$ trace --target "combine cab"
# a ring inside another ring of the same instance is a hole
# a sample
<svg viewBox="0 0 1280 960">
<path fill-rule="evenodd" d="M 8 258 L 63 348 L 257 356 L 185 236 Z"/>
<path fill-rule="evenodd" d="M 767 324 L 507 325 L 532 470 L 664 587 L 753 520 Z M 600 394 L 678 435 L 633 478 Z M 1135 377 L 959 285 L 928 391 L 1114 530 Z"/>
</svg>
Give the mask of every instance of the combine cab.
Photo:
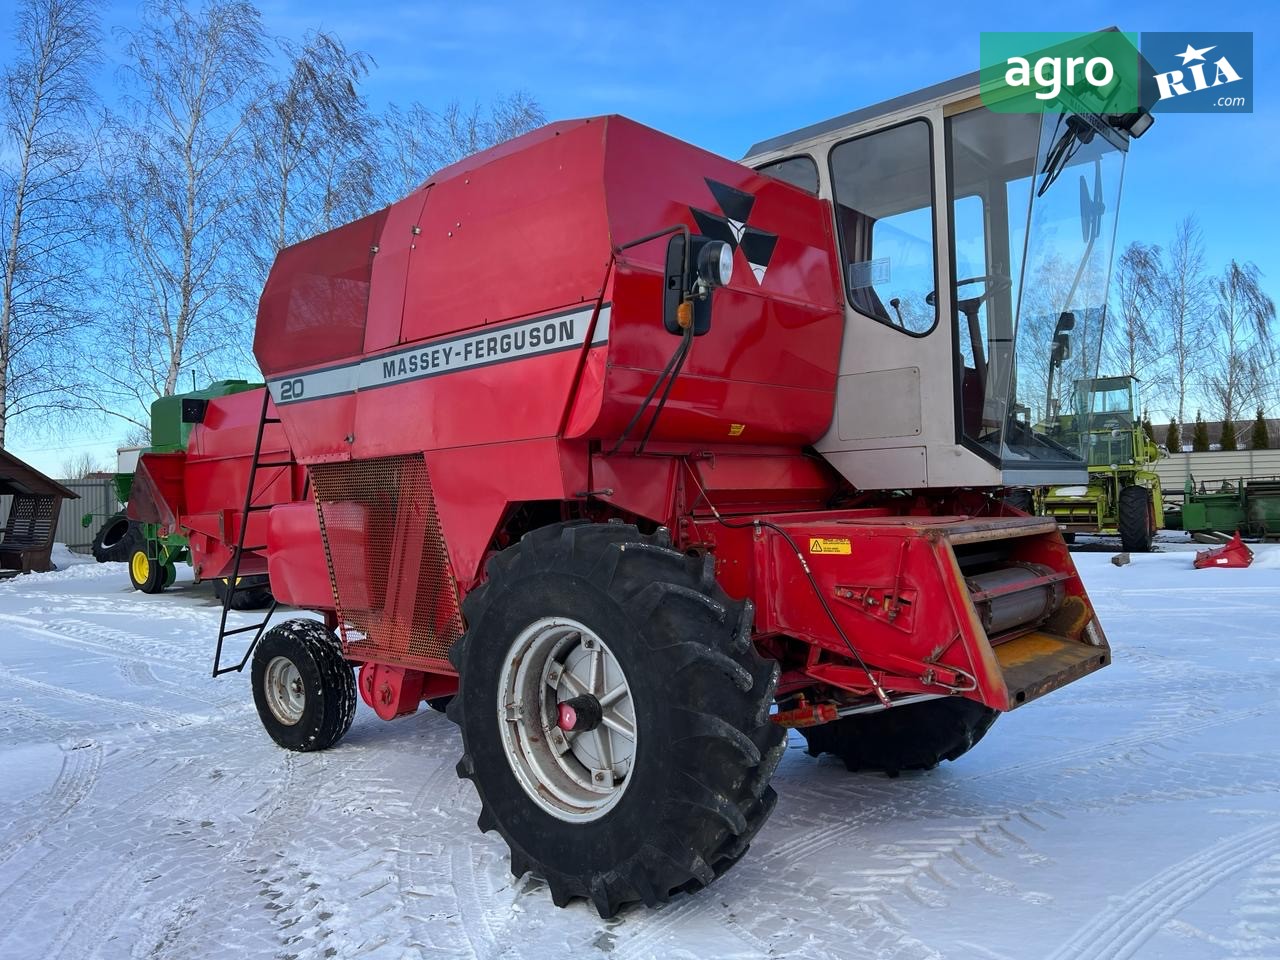
<svg viewBox="0 0 1280 960">
<path fill-rule="evenodd" d="M 1086 451 L 1088 463 L 1088 484 L 1050 487 L 1040 493 L 1038 513 L 1056 519 L 1069 536 L 1079 533 L 1119 534 L 1125 552 L 1149 552 L 1163 509 L 1160 481 L 1153 465 L 1164 454 L 1146 434 L 1140 420 L 1135 377 L 1084 378 L 1076 383 L 1073 414 L 1058 417 L 1050 431 L 1057 441 Z"/>
<path fill-rule="evenodd" d="M 982 107 L 975 76 L 762 144 L 740 165 L 616 116 L 557 123 L 449 167 L 392 207 L 281 252 L 260 301 L 255 350 L 287 442 L 309 478 L 311 500 L 266 510 L 265 556 L 278 598 L 326 614 L 264 628 L 252 655 L 252 686 L 262 723 L 279 745 L 299 751 L 329 748 L 349 729 L 358 696 L 387 720 L 445 700 L 464 742 L 458 769 L 480 795 L 480 829 L 497 831 L 510 848 L 512 873 L 544 876 L 557 905 L 584 896 L 604 915 L 706 886 L 743 857 L 776 803 L 769 781 L 791 727 L 856 769 L 921 770 L 969 750 L 998 717 L 1108 664 L 1111 651 L 1055 522 L 1006 508 L 1007 487 L 1086 482 L 1085 458 L 1044 430 L 1048 344 L 1078 337 L 1077 354 L 1095 353 L 1131 116 L 998 114 Z M 1055 262 L 1090 276 L 1078 300 L 1044 280 Z"/>
</svg>

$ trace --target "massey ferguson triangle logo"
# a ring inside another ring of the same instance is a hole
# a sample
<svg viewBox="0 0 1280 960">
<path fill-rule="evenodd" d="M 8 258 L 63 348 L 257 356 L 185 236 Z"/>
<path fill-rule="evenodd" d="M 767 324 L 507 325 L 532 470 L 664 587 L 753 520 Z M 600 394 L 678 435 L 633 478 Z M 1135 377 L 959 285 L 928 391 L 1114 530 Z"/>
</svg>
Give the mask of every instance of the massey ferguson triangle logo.
<svg viewBox="0 0 1280 960">
<path fill-rule="evenodd" d="M 713 213 L 690 206 L 690 210 L 702 235 L 712 239 L 726 241 L 734 250 L 741 249 L 758 284 L 762 284 L 778 239 L 777 235 L 749 226 L 748 221 L 755 199 L 753 195 L 710 179 L 704 178 L 723 215 Z"/>
</svg>

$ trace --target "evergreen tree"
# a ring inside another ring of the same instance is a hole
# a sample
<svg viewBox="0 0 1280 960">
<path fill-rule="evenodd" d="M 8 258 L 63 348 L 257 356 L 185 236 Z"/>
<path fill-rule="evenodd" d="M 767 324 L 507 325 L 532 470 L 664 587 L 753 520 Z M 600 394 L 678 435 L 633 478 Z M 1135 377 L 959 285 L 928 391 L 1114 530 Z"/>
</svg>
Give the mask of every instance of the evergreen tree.
<svg viewBox="0 0 1280 960">
<path fill-rule="evenodd" d="M 1265 450 L 1270 448 L 1269 434 L 1263 410 L 1260 406 L 1257 411 L 1257 415 L 1252 427 L 1250 442 L 1251 448 L 1255 450 Z"/>
<path fill-rule="evenodd" d="M 1207 425 L 1202 416 L 1201 412 L 1197 410 L 1196 418 L 1192 438 L 1192 452 L 1209 452 L 1210 446 Z"/>
<path fill-rule="evenodd" d="M 1172 454 L 1176 454 L 1182 452 L 1182 442 L 1179 425 L 1176 419 L 1171 418 L 1165 441 L 1165 448 Z"/>
<path fill-rule="evenodd" d="M 1149 440 L 1154 444 L 1156 441 L 1154 427 L 1149 415 L 1149 411 L 1144 410 L 1142 416 L 1140 423 Z"/>
<path fill-rule="evenodd" d="M 1220 444 L 1220 449 L 1226 451 L 1236 451 L 1238 447 L 1236 428 L 1234 420 L 1225 420 L 1223 426 Z"/>
</svg>

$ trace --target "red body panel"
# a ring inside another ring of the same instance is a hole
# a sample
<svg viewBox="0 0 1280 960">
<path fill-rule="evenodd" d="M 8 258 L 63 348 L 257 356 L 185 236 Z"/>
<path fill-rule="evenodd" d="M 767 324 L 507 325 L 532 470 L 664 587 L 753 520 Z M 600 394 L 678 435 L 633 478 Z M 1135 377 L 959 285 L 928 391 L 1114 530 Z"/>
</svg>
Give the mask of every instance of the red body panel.
<svg viewBox="0 0 1280 960">
<path fill-rule="evenodd" d="M 268 511 L 268 527 L 266 540 L 269 578 L 273 595 L 279 602 L 302 608 L 327 609 L 332 607 L 332 593 L 318 519 L 314 504 L 309 499 L 277 506 Z"/>
<path fill-rule="evenodd" d="M 792 450 L 819 437 L 831 419 L 843 315 L 826 204 L 785 185 L 618 117 L 555 124 L 520 140 L 521 149 L 504 148 L 442 172 L 432 183 L 396 204 L 382 218 L 370 217 L 282 252 L 263 295 L 254 347 L 300 463 L 313 463 L 427 452 L 453 568 L 462 584 L 474 583 L 486 548 L 507 505 L 534 499 L 567 499 L 590 487 L 587 443 L 520 444 L 563 437 L 587 440 L 617 437 L 679 341 L 662 330 L 661 299 L 665 238 L 627 250 L 615 260 L 613 246 L 674 224 L 692 222 L 691 208 L 717 209 L 708 179 L 756 194 L 750 224 L 779 235 L 762 283 L 739 253 L 732 284 L 716 294 L 714 335 L 699 338 L 652 438 L 683 446 L 785 444 Z M 430 353 L 458 348 L 458 337 L 473 334 L 497 341 L 533 318 L 560 318 L 574 315 L 576 347 L 431 375 Z M 359 380 L 361 365 L 403 360 L 406 345 L 423 347 L 404 380 L 387 384 Z M 320 364 L 315 349 L 294 350 L 296 339 L 310 336 L 313 316 L 338 309 L 337 332 Z M 308 376 L 302 397 L 287 392 L 291 374 L 314 375 L 317 369 L 339 387 L 313 399 Z M 340 276 L 352 299 L 340 302 L 316 275 Z M 360 302 L 367 314 L 363 339 L 347 332 Z M 522 449 L 537 450 L 516 472 L 509 466 Z M 787 493 L 771 486 L 767 499 L 786 499 Z"/>
</svg>

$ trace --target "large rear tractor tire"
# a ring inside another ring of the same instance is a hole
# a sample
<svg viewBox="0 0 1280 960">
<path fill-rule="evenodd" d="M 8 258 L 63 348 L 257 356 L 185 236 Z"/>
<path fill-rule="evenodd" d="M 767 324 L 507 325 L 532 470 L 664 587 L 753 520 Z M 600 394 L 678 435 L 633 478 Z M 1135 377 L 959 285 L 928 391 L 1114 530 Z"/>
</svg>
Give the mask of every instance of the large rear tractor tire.
<svg viewBox="0 0 1280 960">
<path fill-rule="evenodd" d="M 231 610 L 249 610 L 264 609 L 270 606 L 274 601 L 267 576 L 238 577 L 236 589 L 231 594 Z M 215 597 L 221 603 L 225 603 L 229 588 L 229 578 L 215 578 L 213 584 Z"/>
<path fill-rule="evenodd" d="M 147 541 L 140 538 L 133 547 L 128 559 L 128 566 L 131 583 L 134 589 L 147 594 L 155 594 L 161 592 L 173 583 L 176 577 L 176 570 L 172 564 L 149 556 Z"/>
<path fill-rule="evenodd" d="M 631 525 L 578 523 L 541 527 L 489 561 L 487 582 L 469 594 L 463 605 L 468 630 L 450 652 L 461 684 L 446 713 L 461 729 L 464 750 L 457 773 L 472 781 L 481 801 L 480 829 L 498 831 L 510 849 L 513 876 L 530 871 L 546 880 L 555 905 L 587 897 L 605 919 L 635 900 L 651 906 L 707 885 L 741 858 L 777 802 L 768 782 L 785 748 L 784 732 L 768 716 L 779 669 L 751 644 L 752 606 L 729 598 L 715 581 L 713 563 L 673 551 L 665 531 L 646 537 Z"/>
<path fill-rule="evenodd" d="M 128 519 L 122 511 L 113 515 L 105 521 L 95 536 L 92 546 L 92 554 L 97 562 L 126 562 L 130 559 L 133 547 L 141 540 L 139 524 Z"/>
<path fill-rule="evenodd" d="M 1155 531 L 1155 525 L 1153 503 L 1151 491 L 1145 487 L 1133 485 L 1120 490 L 1118 508 L 1118 527 L 1123 551 L 1142 553 L 1151 551 Z"/>
<path fill-rule="evenodd" d="M 955 760 L 977 744 L 997 718 L 999 712 L 971 700 L 958 697 L 947 697 L 889 708 L 879 712 L 849 716 L 823 725 L 799 729 L 808 743 L 808 752 L 814 756 L 829 753 L 839 757 L 850 771 L 873 770 L 895 776 L 902 771 L 929 770 L 945 760 Z"/>
<path fill-rule="evenodd" d="M 251 684 L 258 713 L 265 730 L 279 746 L 292 751 L 305 752 L 324 750 L 336 744 L 350 728 L 356 711 L 357 690 L 353 667 L 343 658 L 338 640 L 323 624 L 315 620 L 298 618 L 276 625 L 264 635 L 256 647 L 251 670 Z"/>
</svg>

